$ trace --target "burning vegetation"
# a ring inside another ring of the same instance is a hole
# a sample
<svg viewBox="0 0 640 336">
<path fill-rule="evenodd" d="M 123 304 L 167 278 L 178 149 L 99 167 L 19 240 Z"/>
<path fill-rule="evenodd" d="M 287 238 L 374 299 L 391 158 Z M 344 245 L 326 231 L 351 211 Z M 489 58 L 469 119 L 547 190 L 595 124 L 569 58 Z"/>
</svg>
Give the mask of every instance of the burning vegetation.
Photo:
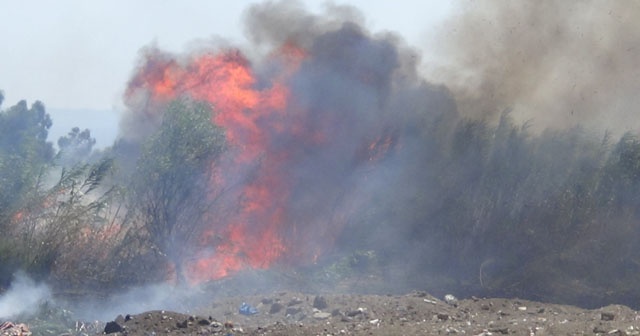
<svg viewBox="0 0 640 336">
<path fill-rule="evenodd" d="M 505 72 L 485 55 L 461 51 L 462 39 L 450 44 L 459 62 L 447 73 L 432 71 L 446 86 L 427 81 L 419 72 L 420 55 L 392 33 L 370 33 L 362 24 L 352 8 L 332 7 L 326 16 L 315 16 L 292 2 L 266 3 L 247 10 L 247 28 L 255 49 L 212 47 L 175 55 L 152 47 L 145 48 L 125 92 L 126 111 L 117 143 L 104 151 L 93 151 L 90 132 L 75 129 L 61 141 L 58 156 L 46 138 L 51 121 L 40 102 L 28 108 L 24 101 L 0 112 L 0 226 L 5 234 L 0 240 L 0 279 L 6 286 L 18 269 L 63 288 L 114 288 L 164 281 L 195 285 L 226 278 L 247 270 L 292 269 L 340 281 L 340 275 L 355 271 L 375 274 L 381 291 L 394 292 L 416 289 L 474 294 L 510 295 L 591 305 L 609 302 L 637 304 L 640 251 L 635 240 L 640 206 L 640 143 L 635 132 L 607 132 L 582 126 L 591 124 L 591 116 L 608 114 L 607 94 L 616 91 L 606 81 L 597 97 L 597 110 L 574 111 L 587 105 L 571 94 L 567 100 L 559 94 L 545 95 L 547 61 L 505 63 Z M 506 38 L 493 54 L 510 58 L 523 55 L 527 40 Z M 562 119 L 564 128 L 543 123 L 559 111 L 579 119 L 579 124 Z M 622 92 L 613 96 L 627 104 L 627 83 L 636 84 L 620 69 Z M 581 85 L 576 78 L 575 87 L 583 98 L 597 84 Z M 628 57 L 622 56 L 604 65 L 627 65 Z M 532 128 L 523 116 L 543 116 Z M 481 8 L 500 19 L 504 9 Z M 575 33 L 564 25 L 557 26 L 559 36 Z M 539 24 L 525 14 L 516 12 L 529 25 Z M 465 12 L 473 23 L 481 9 Z M 611 29 L 605 36 L 614 40 L 621 30 Z M 541 75 L 527 82 L 520 78 L 536 72 Z M 557 36 L 545 31 L 543 44 Z M 604 46 L 601 55 L 616 55 Z M 458 78 L 471 73 L 469 83 Z M 565 82 L 552 82 L 566 91 Z"/>
</svg>

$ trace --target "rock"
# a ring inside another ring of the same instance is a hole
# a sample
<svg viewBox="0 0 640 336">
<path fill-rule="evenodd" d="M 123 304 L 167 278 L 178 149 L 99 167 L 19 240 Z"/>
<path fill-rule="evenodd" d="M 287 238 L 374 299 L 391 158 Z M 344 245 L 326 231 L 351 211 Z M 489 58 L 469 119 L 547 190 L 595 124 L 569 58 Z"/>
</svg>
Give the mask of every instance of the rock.
<svg viewBox="0 0 640 336">
<path fill-rule="evenodd" d="M 322 296 L 316 296 L 314 299 L 313 303 L 313 307 L 318 309 L 321 310 L 325 309 L 329 306 L 328 305 L 325 298 Z"/>
<path fill-rule="evenodd" d="M 176 322 L 176 327 L 180 329 L 183 329 L 188 327 L 189 323 L 189 321 L 187 320 L 182 321 L 184 322 Z"/>
<path fill-rule="evenodd" d="M 114 321 L 110 321 L 112 322 L 107 322 L 105 326 L 104 331 L 105 334 L 109 334 L 118 332 L 122 332 L 124 329 L 121 325 Z"/>
<path fill-rule="evenodd" d="M 604 327 L 600 326 L 595 326 L 593 329 L 593 333 L 599 334 L 603 334 L 607 332 L 607 331 Z"/>
<path fill-rule="evenodd" d="M 613 313 L 607 312 L 602 312 L 601 315 L 601 320 L 606 321 L 610 321 L 614 320 L 615 316 Z"/>
<path fill-rule="evenodd" d="M 446 321 L 449 320 L 450 316 L 448 314 L 444 313 L 437 313 L 437 316 L 438 320 Z"/>
</svg>

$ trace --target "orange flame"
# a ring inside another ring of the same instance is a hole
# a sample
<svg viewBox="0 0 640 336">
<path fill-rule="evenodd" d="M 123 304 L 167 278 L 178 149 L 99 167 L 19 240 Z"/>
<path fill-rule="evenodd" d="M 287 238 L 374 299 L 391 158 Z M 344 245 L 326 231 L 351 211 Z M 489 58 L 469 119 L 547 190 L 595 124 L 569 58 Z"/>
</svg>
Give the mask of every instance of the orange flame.
<svg viewBox="0 0 640 336">
<path fill-rule="evenodd" d="M 151 102 L 166 102 L 180 95 L 187 94 L 195 99 L 210 102 L 214 108 L 213 122 L 225 129 L 228 142 L 237 150 L 232 161 L 237 165 L 261 163 L 260 170 L 242 191 L 242 204 L 239 213 L 221 228 L 214 228 L 202 235 L 202 241 L 213 248 L 211 255 L 202 257 L 188 265 L 190 281 L 197 282 L 225 277 L 246 267 L 266 268 L 279 259 L 287 249 L 284 244 L 281 231 L 285 218 L 283 204 L 289 196 L 286 176 L 279 168 L 281 161 L 287 159 L 287 153 L 277 151 L 266 157 L 262 156 L 270 142 L 265 130 L 265 121 L 270 129 L 285 132 L 287 127 L 277 121 L 286 110 L 289 93 L 284 83 L 303 59 L 305 52 L 291 44 L 287 44 L 277 53 L 272 56 L 274 60 L 280 60 L 287 65 L 281 75 L 261 89 L 257 88 L 257 81 L 248 61 L 238 50 L 229 50 L 214 54 L 204 54 L 192 59 L 184 66 L 173 60 L 147 60 L 146 66 L 130 81 L 128 95 L 139 89 L 147 90 Z M 227 172 L 222 171 L 212 183 L 224 183 Z"/>
</svg>

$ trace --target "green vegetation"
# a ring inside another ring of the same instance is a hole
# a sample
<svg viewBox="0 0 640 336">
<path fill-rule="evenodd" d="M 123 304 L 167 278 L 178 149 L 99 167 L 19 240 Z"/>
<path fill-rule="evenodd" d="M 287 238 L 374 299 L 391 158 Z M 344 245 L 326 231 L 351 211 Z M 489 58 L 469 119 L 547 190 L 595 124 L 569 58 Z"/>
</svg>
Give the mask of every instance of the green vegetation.
<svg viewBox="0 0 640 336">
<path fill-rule="evenodd" d="M 600 136 L 580 128 L 531 133 L 527 124 L 517 125 L 506 111 L 497 122 L 467 119 L 446 124 L 410 125 L 416 131 L 393 154 L 403 162 L 400 168 L 390 164 L 380 165 L 377 177 L 393 186 L 387 193 L 372 193 L 368 205 L 349 214 L 349 223 L 337 243 L 349 253 L 323 269 L 325 277 L 338 280 L 358 272 L 409 272 L 418 284 L 420 271 L 456 280 L 457 285 L 474 293 L 499 294 L 593 305 L 604 302 L 632 303 L 640 297 L 636 284 L 640 279 L 640 249 L 637 241 L 640 216 L 640 138 L 631 132 L 615 140 L 609 133 Z M 53 279 L 63 287 L 79 288 L 94 286 L 109 288 L 165 279 L 169 269 L 175 270 L 178 281 L 184 281 L 183 262 L 193 256 L 195 241 L 212 215 L 218 191 L 210 189 L 214 165 L 226 148 L 223 130 L 211 123 L 212 109 L 206 104 L 180 98 L 166 106 L 157 130 L 137 146 L 118 144 L 99 153 L 92 148 L 95 142 L 89 131 L 76 128 L 58 141 L 58 154 L 46 137 L 53 122 L 39 101 L 28 107 L 24 101 L 0 111 L 0 273 L 0 285 L 6 285 L 17 270 L 23 270 L 32 277 Z M 133 156 L 134 165 L 123 159 L 124 155 Z"/>
<path fill-rule="evenodd" d="M 374 238 L 375 244 L 382 247 L 378 254 L 382 257 L 386 255 L 389 268 L 398 260 L 398 251 L 408 251 L 419 256 L 414 263 L 416 268 L 444 274 L 458 281 L 458 288 L 467 288 L 470 294 L 509 295 L 598 306 L 603 302 L 620 302 L 631 304 L 640 297 L 640 292 L 632 287 L 640 278 L 640 248 L 637 242 L 640 214 L 640 141 L 635 134 L 625 133 L 617 143 L 612 143 L 610 134 L 599 137 L 578 127 L 566 130 L 548 131 L 535 135 L 527 131 L 527 125 L 517 126 L 506 112 L 495 126 L 476 120 L 462 120 L 457 123 L 448 142 L 425 135 L 422 140 L 427 144 L 445 144 L 414 161 L 415 167 L 405 168 L 418 173 L 401 181 L 401 189 L 418 188 L 417 194 L 394 201 L 375 199 L 375 211 L 366 218 L 394 218 L 394 226 L 404 227 L 402 239 L 407 248 L 386 244 L 386 237 Z"/>
<path fill-rule="evenodd" d="M 205 215 L 211 208 L 213 191 L 209 189 L 213 162 L 224 150 L 224 134 L 220 128 L 211 123 L 212 110 L 207 104 L 183 100 L 177 100 L 170 104 L 164 114 L 162 123 L 157 131 L 144 143 L 136 170 L 133 176 L 130 204 L 139 222 L 154 248 L 169 258 L 174 267 L 179 281 L 185 281 L 182 263 L 195 245 L 193 240 L 200 231 L 206 219 Z"/>
</svg>

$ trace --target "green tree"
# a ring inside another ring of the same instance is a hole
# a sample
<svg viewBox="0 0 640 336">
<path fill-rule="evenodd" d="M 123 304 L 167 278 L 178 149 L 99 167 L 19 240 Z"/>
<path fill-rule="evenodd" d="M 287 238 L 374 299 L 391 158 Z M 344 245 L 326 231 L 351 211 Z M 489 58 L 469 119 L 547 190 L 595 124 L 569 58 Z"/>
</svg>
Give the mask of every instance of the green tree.
<svg viewBox="0 0 640 336">
<path fill-rule="evenodd" d="M 153 245 L 174 264 L 178 281 L 185 281 L 182 262 L 188 257 L 189 247 L 211 204 L 210 190 L 211 166 L 215 159 L 224 151 L 224 135 L 222 130 L 211 122 L 212 110 L 207 104 L 186 99 L 180 99 L 171 103 L 166 109 L 160 127 L 143 145 L 136 171 L 133 176 L 133 201 L 142 225 Z"/>
<path fill-rule="evenodd" d="M 29 108 L 25 101 L 21 101 L 14 106 L 0 112 L 0 227 L 6 224 L 8 220 L 27 197 L 29 192 L 33 190 L 37 182 L 44 172 L 46 165 L 50 164 L 54 153 L 52 144 L 47 141 L 48 131 L 52 124 L 50 116 L 46 113 L 44 105 L 40 102 L 36 102 Z"/>
</svg>

